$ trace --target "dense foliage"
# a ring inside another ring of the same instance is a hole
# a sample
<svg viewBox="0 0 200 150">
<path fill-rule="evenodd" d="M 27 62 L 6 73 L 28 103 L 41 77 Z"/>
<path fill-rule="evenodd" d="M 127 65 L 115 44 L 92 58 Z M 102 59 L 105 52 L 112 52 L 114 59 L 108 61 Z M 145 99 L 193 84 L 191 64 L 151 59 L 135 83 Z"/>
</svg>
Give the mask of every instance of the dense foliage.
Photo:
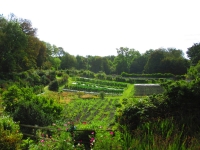
<svg viewBox="0 0 200 150">
<path fill-rule="evenodd" d="M 40 40 L 36 37 L 37 29 L 33 27 L 30 20 L 18 18 L 12 14 L 9 19 L 1 15 L 0 20 L 0 71 L 4 73 L 15 72 L 19 72 L 37 68 L 48 69 L 70 69 L 74 68 L 80 70 L 87 70 L 91 71 L 95 73 L 101 72 L 105 72 L 107 74 L 121 74 L 122 72 L 140 74 L 145 73 L 149 74 L 156 73 L 170 73 L 176 75 L 182 75 L 186 73 L 189 66 L 189 62 L 183 55 L 183 51 L 175 48 L 171 48 L 163 49 L 165 48 L 147 50 L 143 55 L 137 50 L 124 47 L 117 48 L 117 56 L 103 56 L 105 57 L 87 55 L 86 57 L 77 55 L 78 56 L 74 56 L 65 51 L 62 47 L 58 47 L 49 43 Z M 191 61 L 193 65 L 197 64 L 199 59 L 198 42 L 192 46 L 193 47 L 188 48 L 187 54 Z"/>
<path fill-rule="evenodd" d="M 157 118 L 161 118 L 163 119 L 172 117 L 174 122 L 179 125 L 179 129 L 181 129 L 184 124 L 186 131 L 183 133 L 191 135 L 200 130 L 198 127 L 200 125 L 199 118 L 198 120 L 200 113 L 200 102 L 199 100 L 200 94 L 199 90 L 200 86 L 200 80 L 198 77 L 197 79 L 190 82 L 184 81 L 184 80 L 173 82 L 168 82 L 162 85 L 165 89 L 165 92 L 163 94 L 150 96 L 149 98 L 143 99 L 140 100 L 128 106 L 124 109 L 122 114 L 118 117 L 119 123 L 124 125 L 128 125 L 129 129 L 132 130 L 137 128 L 137 127 L 145 122 L 152 121 L 156 119 Z"/>
<path fill-rule="evenodd" d="M 19 149 L 20 147 L 21 142 L 22 138 L 22 133 L 20 131 L 19 125 L 16 121 L 15 123 L 12 118 L 8 116 L 4 116 L 0 117 L 0 149 L 5 150 L 12 150 Z"/>
<path fill-rule="evenodd" d="M 18 88 L 16 85 L 9 87 L 7 91 L 6 91 L 2 94 L 3 104 L 5 107 L 5 111 L 9 113 L 13 117 L 14 121 L 20 121 L 21 124 L 36 125 L 45 126 L 51 124 L 56 119 L 58 119 L 62 111 L 62 106 L 56 102 L 56 101 L 51 98 L 44 97 L 40 96 L 34 94 L 32 90 L 27 88 Z"/>
</svg>

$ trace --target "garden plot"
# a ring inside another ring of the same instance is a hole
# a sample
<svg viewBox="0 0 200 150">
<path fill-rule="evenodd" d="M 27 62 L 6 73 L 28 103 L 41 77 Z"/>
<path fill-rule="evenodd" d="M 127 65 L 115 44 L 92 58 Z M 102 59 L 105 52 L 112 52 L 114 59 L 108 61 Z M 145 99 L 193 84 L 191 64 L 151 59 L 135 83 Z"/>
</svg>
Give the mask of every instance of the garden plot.
<svg viewBox="0 0 200 150">
<path fill-rule="evenodd" d="M 127 86 L 127 84 L 125 83 L 121 83 L 109 81 L 93 80 L 88 80 L 87 78 L 86 82 L 84 78 L 84 81 L 74 81 L 70 84 L 72 85 L 67 86 L 62 90 L 67 91 L 82 91 L 86 93 L 95 94 L 99 93 L 100 92 L 105 92 L 107 94 L 122 94 L 124 90 Z"/>
<path fill-rule="evenodd" d="M 91 125 L 95 123 L 98 126 L 107 127 L 114 122 L 114 116 L 116 109 L 116 104 L 117 104 L 119 100 L 117 99 L 107 99 L 103 100 L 97 99 L 95 100 L 74 100 L 70 102 L 70 103 L 66 105 L 63 114 L 65 119 L 64 120 L 70 121 L 74 121 L 75 122 L 77 126 L 84 123 L 85 124 Z"/>
<path fill-rule="evenodd" d="M 158 84 L 134 84 L 135 94 L 133 95 L 138 96 L 147 96 L 155 94 L 159 94 L 163 93 L 164 89 Z"/>
</svg>

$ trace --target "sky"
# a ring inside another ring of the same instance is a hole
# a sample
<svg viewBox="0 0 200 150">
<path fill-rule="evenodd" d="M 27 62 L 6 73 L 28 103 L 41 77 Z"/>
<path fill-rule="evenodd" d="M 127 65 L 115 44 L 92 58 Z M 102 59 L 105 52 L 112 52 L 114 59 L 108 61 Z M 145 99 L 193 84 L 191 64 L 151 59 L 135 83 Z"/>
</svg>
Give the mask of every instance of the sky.
<svg viewBox="0 0 200 150">
<path fill-rule="evenodd" d="M 62 47 L 65 51 L 74 56 L 79 55 L 83 56 L 90 55 L 106 56 L 111 55 L 117 55 L 117 48 L 124 47 L 132 48 L 142 53 L 149 49 L 168 48 L 182 49 L 184 53 L 195 43 L 200 43 L 200 0 L 47 0 L 0 0 L 0 13 L 7 17 L 10 13 L 14 13 L 17 17 L 31 20 L 33 27 L 38 28 L 37 37 L 42 41 L 47 42 L 58 47 Z"/>
</svg>

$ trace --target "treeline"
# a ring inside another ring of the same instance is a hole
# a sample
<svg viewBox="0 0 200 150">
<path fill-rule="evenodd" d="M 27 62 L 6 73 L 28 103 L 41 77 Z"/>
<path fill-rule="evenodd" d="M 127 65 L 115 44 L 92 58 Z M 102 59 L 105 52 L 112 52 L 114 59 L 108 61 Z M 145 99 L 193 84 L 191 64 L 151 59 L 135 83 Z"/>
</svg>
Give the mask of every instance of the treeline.
<svg viewBox="0 0 200 150">
<path fill-rule="evenodd" d="M 199 49 L 200 45 L 196 43 L 192 47 L 188 48 L 187 54 L 190 60 L 186 59 L 184 56 L 183 51 L 175 48 L 162 48 L 154 50 L 153 49 L 149 50 L 142 54 L 138 51 L 134 49 L 130 49 L 126 47 L 120 47 L 117 51 L 117 56 L 104 56 L 106 57 L 86 55 L 86 57 L 78 55 L 76 56 L 71 55 L 62 48 L 43 41 L 40 41 L 37 37 L 37 29 L 33 27 L 30 20 L 18 18 L 12 14 L 7 18 L 0 14 L 0 72 L 5 73 L 18 72 L 25 71 L 31 69 L 55 69 L 53 70 L 62 69 L 69 69 L 88 70 L 97 73 L 101 71 L 107 74 L 120 74 L 123 72 L 130 74 L 141 74 L 166 73 L 170 73 L 174 75 L 182 75 L 186 73 L 191 64 L 193 65 L 197 64 L 200 59 Z"/>
</svg>

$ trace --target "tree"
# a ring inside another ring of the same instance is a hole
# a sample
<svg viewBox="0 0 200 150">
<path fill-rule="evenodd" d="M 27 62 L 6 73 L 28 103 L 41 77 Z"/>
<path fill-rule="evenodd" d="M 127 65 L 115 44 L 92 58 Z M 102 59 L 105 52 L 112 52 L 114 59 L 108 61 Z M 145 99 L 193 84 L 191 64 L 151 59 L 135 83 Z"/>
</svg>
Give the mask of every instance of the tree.
<svg viewBox="0 0 200 150">
<path fill-rule="evenodd" d="M 115 59 L 116 70 L 117 74 L 122 74 L 120 73 L 125 72 L 129 73 L 130 71 L 130 67 L 132 62 L 141 55 L 138 50 L 137 52 L 135 49 L 130 49 L 126 47 L 124 48 L 125 47 L 120 47 L 120 49 L 117 49 L 118 56 Z"/>
<path fill-rule="evenodd" d="M 60 67 L 61 61 L 59 58 L 53 58 L 54 63 L 53 64 L 56 69 L 57 71 L 59 67 Z"/>
<path fill-rule="evenodd" d="M 37 58 L 39 54 L 40 47 L 41 41 L 36 37 L 32 36 L 28 36 L 28 42 L 27 46 L 24 51 L 28 54 L 27 55 L 23 57 L 23 61 L 24 63 L 22 65 L 25 71 L 26 70 L 33 68 L 36 68 L 37 66 Z"/>
<path fill-rule="evenodd" d="M 102 60 L 102 65 L 103 69 L 102 72 L 103 70 L 106 74 L 110 74 L 112 72 L 111 65 L 112 67 L 112 62 L 108 59 L 105 57 L 103 57 Z"/>
<path fill-rule="evenodd" d="M 77 64 L 76 68 L 80 70 L 82 69 L 85 70 L 87 69 L 87 59 L 85 57 L 78 55 L 76 57 Z"/>
<path fill-rule="evenodd" d="M 0 35 L 0 71 L 5 72 L 21 71 L 23 70 L 22 65 L 24 62 L 23 58 L 27 56 L 27 53 L 24 51 L 27 45 L 27 37 L 22 30 L 18 22 L 14 21 L 6 21 L 5 19 L 1 18 Z"/>
<path fill-rule="evenodd" d="M 46 47 L 45 43 L 41 41 L 36 37 L 35 37 L 37 29 L 33 28 L 30 20 L 24 19 L 19 19 L 14 16 L 14 14 L 11 14 L 9 18 L 9 19 L 6 20 L 5 18 L 1 16 L 0 19 L 0 71 L 1 71 L 5 73 L 16 71 L 17 72 L 26 70 L 37 67 L 41 68 L 46 59 Z"/>
<path fill-rule="evenodd" d="M 37 61 L 36 59 L 37 63 L 37 67 L 40 68 L 42 67 L 44 62 L 45 62 L 47 56 L 46 49 L 47 51 L 45 43 L 41 41 L 39 43 L 40 48 L 39 46 L 39 52 L 37 56 Z"/>
<path fill-rule="evenodd" d="M 135 73 L 139 74 L 143 73 L 144 67 L 147 62 L 147 58 L 143 55 L 140 56 L 132 61 L 132 62 L 130 66 L 130 73 Z"/>
<path fill-rule="evenodd" d="M 90 67 L 91 65 L 90 70 L 95 73 L 96 73 L 103 70 L 103 61 L 102 57 L 98 56 L 93 56 L 95 57 L 91 57 L 90 60 Z"/>
<path fill-rule="evenodd" d="M 190 60 L 192 65 L 196 65 L 200 59 L 200 43 L 194 43 L 192 47 L 188 48 L 187 52 L 186 52 L 188 57 Z"/>
<path fill-rule="evenodd" d="M 61 57 L 61 66 L 60 64 L 61 69 L 69 69 L 74 68 L 78 65 L 77 64 L 76 58 L 72 55 L 70 55 L 70 54 L 66 52 L 64 56 Z"/>
<path fill-rule="evenodd" d="M 175 75 L 182 75 L 188 72 L 187 71 L 187 70 L 189 66 L 189 64 L 187 60 L 179 57 L 180 58 L 165 57 L 167 58 L 165 58 L 161 61 L 160 68 L 160 73 L 171 73 Z"/>
<path fill-rule="evenodd" d="M 27 35 L 32 36 L 36 36 L 37 30 L 37 29 L 32 27 L 32 25 L 31 21 L 27 19 L 21 19 L 23 18 L 19 19 L 19 22 L 23 32 Z"/>
<path fill-rule="evenodd" d="M 128 63 L 126 57 L 128 54 L 128 52 L 129 48 L 120 47 L 120 49 L 117 49 L 117 52 L 118 54 L 114 61 L 116 65 L 116 70 L 117 74 L 121 74 L 121 72 L 129 72 L 128 65 Z"/>
<path fill-rule="evenodd" d="M 150 54 L 149 58 L 145 66 L 144 71 L 146 73 L 158 73 L 162 70 L 160 70 L 160 66 L 161 62 L 164 57 L 164 51 L 160 49 L 159 50 L 155 50 L 154 52 Z"/>
</svg>

